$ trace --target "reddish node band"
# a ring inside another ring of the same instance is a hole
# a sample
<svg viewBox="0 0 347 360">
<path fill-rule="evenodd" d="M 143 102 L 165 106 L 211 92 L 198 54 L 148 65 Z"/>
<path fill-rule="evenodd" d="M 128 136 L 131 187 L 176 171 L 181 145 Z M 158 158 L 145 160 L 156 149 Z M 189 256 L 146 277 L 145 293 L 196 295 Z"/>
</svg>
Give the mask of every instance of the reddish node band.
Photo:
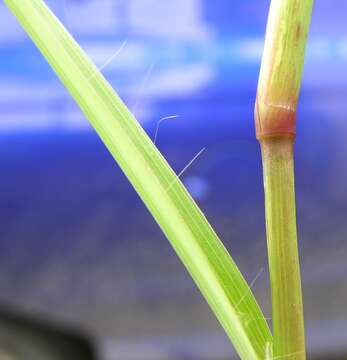
<svg viewBox="0 0 347 360">
<path fill-rule="evenodd" d="M 281 106 L 273 106 L 264 104 L 261 111 L 258 104 L 258 101 L 256 101 L 255 108 L 255 118 L 256 136 L 259 141 L 266 138 L 271 138 L 286 137 L 295 138 L 296 132 L 296 112 Z"/>
</svg>

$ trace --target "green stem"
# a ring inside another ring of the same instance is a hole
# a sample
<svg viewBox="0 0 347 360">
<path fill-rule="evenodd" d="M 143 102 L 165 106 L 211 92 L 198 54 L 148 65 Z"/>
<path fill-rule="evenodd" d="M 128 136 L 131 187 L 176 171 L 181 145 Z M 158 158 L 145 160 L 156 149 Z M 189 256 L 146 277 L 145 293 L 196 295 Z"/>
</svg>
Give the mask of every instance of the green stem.
<svg viewBox="0 0 347 360">
<path fill-rule="evenodd" d="M 272 300 L 272 313 L 274 342 L 273 347 L 273 359 L 282 358 L 300 360 L 305 360 L 305 345 L 303 307 L 297 239 L 295 195 L 294 180 L 293 139 L 288 137 L 275 138 L 261 140 L 264 179 L 267 239 Z"/>
</svg>

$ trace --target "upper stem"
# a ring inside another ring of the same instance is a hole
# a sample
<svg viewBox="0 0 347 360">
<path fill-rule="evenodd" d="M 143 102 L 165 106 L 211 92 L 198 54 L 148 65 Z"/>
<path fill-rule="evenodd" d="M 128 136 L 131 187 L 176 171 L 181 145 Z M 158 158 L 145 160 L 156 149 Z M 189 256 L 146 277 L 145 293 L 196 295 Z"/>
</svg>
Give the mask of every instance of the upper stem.
<svg viewBox="0 0 347 360">
<path fill-rule="evenodd" d="M 297 102 L 301 85 L 301 81 L 307 37 L 312 12 L 313 0 L 272 0 L 269 13 L 262 62 L 260 71 L 255 112 L 255 121 L 257 137 L 260 140 L 267 137 L 288 136 L 294 136 L 296 131 L 295 123 Z"/>
<path fill-rule="evenodd" d="M 297 238 L 293 156 L 293 138 L 281 138 L 265 139 L 261 142 L 263 165 L 265 196 L 266 224 L 270 277 L 272 297 L 272 314 L 274 343 L 273 344 L 273 359 L 282 358 L 300 360 L 306 359 L 305 350 L 304 321 Z"/>
</svg>

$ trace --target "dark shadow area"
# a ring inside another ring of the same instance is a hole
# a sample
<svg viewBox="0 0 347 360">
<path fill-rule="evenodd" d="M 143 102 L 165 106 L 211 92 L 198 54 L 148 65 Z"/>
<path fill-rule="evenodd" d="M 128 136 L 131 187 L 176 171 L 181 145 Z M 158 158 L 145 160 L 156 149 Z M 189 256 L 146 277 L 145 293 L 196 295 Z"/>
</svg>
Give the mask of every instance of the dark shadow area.
<svg viewBox="0 0 347 360">
<path fill-rule="evenodd" d="M 347 353 L 338 355 L 321 355 L 317 357 L 311 358 L 314 360 L 342 360 L 347 359 Z"/>
<path fill-rule="evenodd" d="M 71 360 L 92 360 L 96 359 L 94 348 L 90 340 L 87 336 L 81 334 L 74 330 L 47 322 L 30 315 L 15 311 L 14 309 L 0 308 L 0 359 L 7 360 Z"/>
</svg>

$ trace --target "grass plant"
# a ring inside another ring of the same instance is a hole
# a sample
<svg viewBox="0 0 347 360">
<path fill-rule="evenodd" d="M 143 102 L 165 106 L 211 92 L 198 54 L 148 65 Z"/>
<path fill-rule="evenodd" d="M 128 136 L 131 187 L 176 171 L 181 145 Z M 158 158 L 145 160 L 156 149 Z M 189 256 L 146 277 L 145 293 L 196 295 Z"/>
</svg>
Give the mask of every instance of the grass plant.
<svg viewBox="0 0 347 360">
<path fill-rule="evenodd" d="M 243 276 L 214 231 L 175 173 L 128 109 L 97 68 L 42 0 L 3 0 L 45 57 L 86 116 L 145 204 L 163 231 L 204 296 L 229 337 L 241 359 L 248 360 L 262 360 L 304 351 L 301 292 L 297 254 L 295 223 L 295 210 L 292 151 L 293 125 L 309 19 L 311 0 L 272 0 L 264 57 L 260 78 L 256 110 L 257 135 L 262 144 L 264 165 L 264 179 L 266 187 L 266 211 L 273 307 L 275 346 L 267 322 Z"/>
</svg>

